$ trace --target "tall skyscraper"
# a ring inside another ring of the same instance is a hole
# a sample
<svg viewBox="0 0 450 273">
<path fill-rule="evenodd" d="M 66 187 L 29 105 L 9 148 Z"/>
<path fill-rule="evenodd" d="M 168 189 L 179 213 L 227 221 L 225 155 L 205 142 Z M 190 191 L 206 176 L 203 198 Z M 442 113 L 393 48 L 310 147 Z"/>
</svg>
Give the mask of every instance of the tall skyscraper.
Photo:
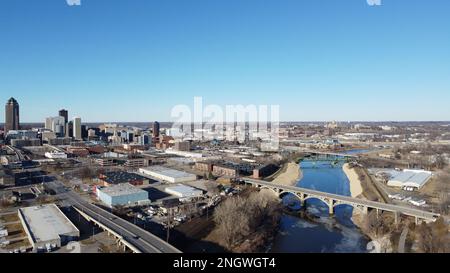
<svg viewBox="0 0 450 273">
<path fill-rule="evenodd" d="M 82 140 L 82 133 L 81 122 L 81 118 L 79 117 L 74 117 L 73 122 L 73 137 L 77 140 Z"/>
<path fill-rule="evenodd" d="M 155 121 L 153 125 L 153 137 L 155 138 L 159 138 L 160 134 L 160 123 L 156 121 Z"/>
<path fill-rule="evenodd" d="M 66 125 L 68 122 L 68 111 L 64 109 L 63 109 L 59 111 L 59 115 L 60 117 L 64 117 L 65 123 Z"/>
<path fill-rule="evenodd" d="M 5 135 L 8 131 L 13 130 L 19 130 L 20 125 L 19 118 L 19 105 L 17 101 L 13 98 L 11 97 L 6 104 L 5 109 Z"/>
<path fill-rule="evenodd" d="M 69 121 L 67 125 L 67 135 L 65 136 L 69 137 L 73 137 L 73 121 Z"/>
<path fill-rule="evenodd" d="M 67 137 L 69 137 L 68 122 L 69 122 L 68 117 L 68 111 L 64 109 L 61 109 L 59 112 L 59 116 L 64 118 L 64 126 L 65 130 L 64 135 Z"/>
</svg>

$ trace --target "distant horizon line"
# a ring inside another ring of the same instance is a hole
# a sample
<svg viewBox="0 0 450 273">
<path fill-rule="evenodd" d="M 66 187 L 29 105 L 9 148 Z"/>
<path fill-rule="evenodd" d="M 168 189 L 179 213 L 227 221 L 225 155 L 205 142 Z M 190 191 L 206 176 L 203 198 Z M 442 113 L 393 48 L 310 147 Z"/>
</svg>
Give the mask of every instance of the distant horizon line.
<svg viewBox="0 0 450 273">
<path fill-rule="evenodd" d="M 420 123 L 418 122 L 425 123 L 450 123 L 450 120 L 379 120 L 375 121 L 365 120 L 360 120 L 340 121 L 336 120 L 318 121 L 299 121 L 301 120 L 294 121 L 278 121 L 281 123 L 330 123 L 334 122 L 339 123 Z M 174 123 L 178 121 L 160 121 L 156 120 L 154 121 L 86 121 L 81 123 L 85 123 L 104 124 L 127 123 L 152 123 L 156 122 L 163 123 Z M 45 121 L 37 122 L 32 122 L 28 121 L 26 122 L 20 122 L 20 124 L 45 124 Z M 4 125 L 4 122 L 0 122 L 0 125 Z M 195 124 L 199 122 L 191 122 Z M 223 122 L 226 123 L 233 123 L 231 122 Z M 208 123 L 206 121 L 202 123 Z M 238 123 L 244 123 L 239 121 Z M 251 123 L 257 123 L 252 121 Z M 219 123 L 221 122 L 216 122 Z"/>
</svg>

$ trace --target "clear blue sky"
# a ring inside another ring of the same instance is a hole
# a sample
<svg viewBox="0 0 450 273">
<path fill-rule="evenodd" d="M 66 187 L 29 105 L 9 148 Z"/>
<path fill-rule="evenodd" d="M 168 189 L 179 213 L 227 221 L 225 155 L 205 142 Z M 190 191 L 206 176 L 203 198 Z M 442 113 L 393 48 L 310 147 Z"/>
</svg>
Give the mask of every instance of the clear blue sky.
<svg viewBox="0 0 450 273">
<path fill-rule="evenodd" d="M 135 121 L 170 120 L 170 109 L 176 104 L 193 104 L 193 96 L 203 96 L 205 104 L 280 104 L 282 120 L 450 120 L 450 0 L 382 0 L 382 6 L 369 6 L 365 0 L 82 0 L 82 6 L 68 6 L 65 0 L 0 0 L 0 99 L 2 104 L 13 95 L 21 104 L 21 120 L 25 122 L 43 122 L 46 116 L 56 115 L 59 108 L 67 108 L 71 117 L 78 115 L 85 121 Z M 4 122 L 4 114 L 0 114 L 0 122 Z"/>
</svg>

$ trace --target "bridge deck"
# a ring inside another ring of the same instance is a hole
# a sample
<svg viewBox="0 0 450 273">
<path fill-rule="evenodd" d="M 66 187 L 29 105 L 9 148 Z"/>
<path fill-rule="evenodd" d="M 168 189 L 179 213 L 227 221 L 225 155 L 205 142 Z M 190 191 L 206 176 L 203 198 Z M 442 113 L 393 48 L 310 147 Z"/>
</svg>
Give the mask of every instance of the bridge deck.
<svg viewBox="0 0 450 273">
<path fill-rule="evenodd" d="M 66 195 L 75 207 L 96 221 L 110 229 L 121 236 L 125 241 L 138 249 L 143 253 L 182 253 L 177 249 L 158 237 L 145 230 L 114 215 L 100 208 L 85 201 L 76 194 L 72 192 L 68 192 Z"/>
<path fill-rule="evenodd" d="M 273 188 L 280 189 L 286 192 L 297 193 L 301 193 L 313 196 L 326 198 L 344 202 L 352 204 L 360 205 L 376 209 L 393 212 L 398 212 L 407 215 L 421 218 L 429 220 L 433 220 L 440 216 L 439 214 L 412 208 L 401 206 L 360 199 L 347 196 L 338 195 L 314 190 L 299 187 L 291 186 L 280 185 L 269 182 L 251 179 L 243 179 L 247 183 Z"/>
</svg>

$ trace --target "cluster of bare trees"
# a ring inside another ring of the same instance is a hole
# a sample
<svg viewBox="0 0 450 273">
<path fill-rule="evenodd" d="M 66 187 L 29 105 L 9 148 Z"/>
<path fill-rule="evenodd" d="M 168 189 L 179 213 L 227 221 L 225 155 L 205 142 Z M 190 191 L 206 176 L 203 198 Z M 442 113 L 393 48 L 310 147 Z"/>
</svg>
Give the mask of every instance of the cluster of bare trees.
<svg viewBox="0 0 450 273">
<path fill-rule="evenodd" d="M 416 237 L 419 250 L 424 253 L 448 253 L 450 250 L 450 239 L 448 231 L 448 226 L 442 217 L 435 222 L 428 225 L 424 223 L 417 227 L 416 232 Z"/>
<path fill-rule="evenodd" d="M 363 222 L 363 229 L 364 229 L 366 233 L 370 234 L 374 237 L 379 238 L 391 232 L 394 225 L 393 221 L 389 219 L 387 219 L 381 215 L 377 215 L 375 211 L 370 212 L 365 218 Z"/>
<path fill-rule="evenodd" d="M 256 232 L 261 228 L 275 226 L 279 221 L 281 213 L 281 204 L 276 196 L 268 192 L 253 192 L 247 197 L 241 197 L 239 196 L 230 198 L 223 202 L 220 206 L 216 208 L 214 215 L 214 220 L 216 224 L 216 227 L 223 237 L 225 245 L 229 248 L 242 241 L 251 234 Z"/>
<path fill-rule="evenodd" d="M 409 168 L 438 169 L 442 169 L 449 165 L 448 164 L 445 154 L 450 154 L 450 147 L 447 145 L 432 145 L 429 143 L 425 144 L 415 144 L 397 148 L 393 150 L 396 159 L 400 160 L 401 159 L 407 160 Z M 412 151 L 419 151 L 419 154 L 411 154 Z"/>
<path fill-rule="evenodd" d="M 366 233 L 372 235 L 371 237 L 382 238 L 389 234 L 390 244 L 397 244 L 398 242 L 393 235 L 403 229 L 408 224 L 414 231 L 411 238 L 417 245 L 418 251 L 425 253 L 448 253 L 450 250 L 450 244 L 449 227 L 443 218 L 438 219 L 436 222 L 428 224 L 424 223 L 414 227 L 407 221 L 396 226 L 392 219 L 383 215 L 378 216 L 374 213 L 370 213 L 365 217 L 362 228 Z M 387 244 L 385 247 L 388 248 Z"/>
<path fill-rule="evenodd" d="M 99 173 L 99 171 L 91 168 L 89 167 L 83 167 L 77 171 L 77 176 L 78 176 L 83 179 L 91 179 L 97 177 Z"/>
<path fill-rule="evenodd" d="M 450 169 L 446 169 L 436 177 L 436 188 L 438 200 L 438 212 L 444 215 L 448 215 L 450 211 Z"/>
</svg>

